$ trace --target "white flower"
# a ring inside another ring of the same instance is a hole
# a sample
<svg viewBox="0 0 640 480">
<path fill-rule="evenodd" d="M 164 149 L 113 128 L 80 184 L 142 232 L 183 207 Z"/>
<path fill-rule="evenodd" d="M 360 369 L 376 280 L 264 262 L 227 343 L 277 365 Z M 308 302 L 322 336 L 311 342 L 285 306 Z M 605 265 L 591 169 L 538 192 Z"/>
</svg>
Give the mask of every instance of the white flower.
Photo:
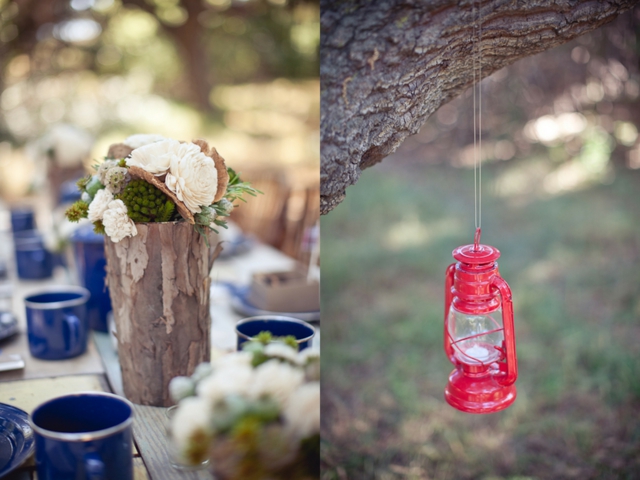
<svg viewBox="0 0 640 480">
<path fill-rule="evenodd" d="M 222 356 L 212 361 L 212 365 L 216 371 L 218 369 L 233 367 L 236 366 L 246 366 L 250 367 L 253 359 L 253 354 L 249 352 L 243 351 L 238 351 L 236 352 L 230 353 Z"/>
<path fill-rule="evenodd" d="M 264 354 L 269 357 L 276 357 L 290 362 L 295 364 L 298 363 L 298 355 L 296 351 L 290 346 L 280 342 L 274 342 L 267 345 L 264 349 Z"/>
<path fill-rule="evenodd" d="M 171 139 L 166 139 L 148 144 L 135 149 L 127 160 L 127 165 L 139 167 L 155 175 L 159 176 L 163 175 L 168 171 L 173 158 L 181 155 L 183 150 L 182 145 L 179 141 Z"/>
<path fill-rule="evenodd" d="M 298 353 L 298 364 L 305 365 L 311 362 L 318 360 L 320 357 L 320 349 L 316 347 L 308 348 L 303 350 Z"/>
<path fill-rule="evenodd" d="M 217 171 L 213 160 L 204 154 L 197 145 L 190 143 L 181 145 L 180 154 L 172 156 L 169 171 L 165 179 L 166 186 L 174 192 L 180 201 L 184 202 L 185 206 L 193 213 L 199 213 L 202 206 L 211 206 L 217 191 Z"/>
<path fill-rule="evenodd" d="M 134 134 L 125 139 L 123 143 L 134 150 L 143 146 L 164 140 L 166 138 L 158 134 Z"/>
<path fill-rule="evenodd" d="M 310 382 L 301 386 L 291 394 L 285 406 L 283 413 L 285 419 L 291 428 L 300 439 L 306 438 L 320 431 L 320 382 Z"/>
<path fill-rule="evenodd" d="M 107 209 L 110 202 L 114 201 L 114 196 L 109 190 L 105 188 L 98 191 L 95 195 L 93 201 L 89 204 L 88 213 L 88 219 L 92 222 L 102 220 L 104 213 Z"/>
<path fill-rule="evenodd" d="M 303 368 L 305 372 L 305 375 L 308 381 L 320 381 L 320 349 L 316 347 L 314 348 L 307 348 L 298 354 L 298 362 Z"/>
<path fill-rule="evenodd" d="M 112 168 L 117 166 L 118 162 L 111 160 L 104 160 L 99 166 L 96 174 L 103 185 L 106 185 L 106 175 L 108 171 Z"/>
<path fill-rule="evenodd" d="M 251 386 L 249 392 L 250 396 L 256 399 L 265 396 L 270 397 L 281 405 L 285 405 L 290 395 L 303 381 L 304 375 L 300 369 L 274 359 L 266 362 L 262 364 L 255 369 L 254 381 Z"/>
<path fill-rule="evenodd" d="M 204 379 L 198 384 L 197 389 L 198 395 L 209 400 L 213 404 L 227 396 L 235 394 L 242 395 L 246 394 L 254 380 L 254 373 L 252 367 L 245 365 L 230 365 L 224 368 L 219 368 L 215 369 L 212 375 Z"/>
<path fill-rule="evenodd" d="M 191 378 L 183 376 L 179 376 L 172 378 L 169 384 L 169 391 L 171 398 L 175 401 L 179 401 L 187 397 L 194 395 L 195 387 L 195 382 Z"/>
<path fill-rule="evenodd" d="M 203 398 L 193 397 L 188 397 L 181 401 L 175 414 L 171 422 L 171 431 L 174 441 L 181 451 L 187 450 L 190 442 L 202 442 L 202 437 L 211 438 L 210 426 L 209 420 L 212 413 L 212 405 Z"/>
<path fill-rule="evenodd" d="M 106 233 L 114 243 L 117 243 L 126 237 L 137 235 L 137 230 L 134 222 L 129 217 L 127 213 L 127 208 L 122 200 L 112 200 L 108 205 L 107 209 L 104 211 L 102 220 Z"/>
<path fill-rule="evenodd" d="M 196 384 L 211 374 L 213 370 L 212 365 L 208 362 L 203 362 L 197 365 L 191 378 Z"/>
</svg>

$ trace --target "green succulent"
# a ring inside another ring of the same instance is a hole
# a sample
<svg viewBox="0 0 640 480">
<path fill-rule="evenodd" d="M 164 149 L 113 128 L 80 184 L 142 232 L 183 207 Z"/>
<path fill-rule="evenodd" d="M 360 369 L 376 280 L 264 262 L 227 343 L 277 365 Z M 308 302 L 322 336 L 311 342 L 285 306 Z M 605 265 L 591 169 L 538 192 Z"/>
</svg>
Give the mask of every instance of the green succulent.
<svg viewBox="0 0 640 480">
<path fill-rule="evenodd" d="M 77 222 L 83 218 L 87 218 L 89 205 L 85 202 L 81 200 L 74 202 L 66 211 L 65 214 L 69 221 L 73 222 Z"/>
<path fill-rule="evenodd" d="M 136 223 L 151 222 L 168 222 L 174 214 L 176 206 L 164 193 L 154 186 L 141 179 L 137 179 L 129 182 L 122 192 L 115 197 L 122 200 L 127 208 L 129 217 Z"/>
</svg>

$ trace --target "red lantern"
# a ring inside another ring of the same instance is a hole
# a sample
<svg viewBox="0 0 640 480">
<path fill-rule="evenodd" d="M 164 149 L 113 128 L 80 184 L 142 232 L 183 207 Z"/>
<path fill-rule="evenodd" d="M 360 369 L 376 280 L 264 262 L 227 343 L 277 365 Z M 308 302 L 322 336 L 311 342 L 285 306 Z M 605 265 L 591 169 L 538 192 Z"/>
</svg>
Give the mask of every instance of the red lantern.
<svg viewBox="0 0 640 480">
<path fill-rule="evenodd" d="M 451 374 L 445 392 L 445 398 L 451 406 L 468 413 L 492 413 L 505 409 L 513 403 L 516 397 L 517 364 L 511 290 L 507 283 L 500 277 L 496 260 L 501 256 L 497 248 L 480 244 L 480 230 L 478 227 L 473 245 L 460 246 L 452 252 L 457 262 L 449 266 L 446 272 L 445 300 L 444 347 L 447 356 L 456 368 Z"/>
</svg>

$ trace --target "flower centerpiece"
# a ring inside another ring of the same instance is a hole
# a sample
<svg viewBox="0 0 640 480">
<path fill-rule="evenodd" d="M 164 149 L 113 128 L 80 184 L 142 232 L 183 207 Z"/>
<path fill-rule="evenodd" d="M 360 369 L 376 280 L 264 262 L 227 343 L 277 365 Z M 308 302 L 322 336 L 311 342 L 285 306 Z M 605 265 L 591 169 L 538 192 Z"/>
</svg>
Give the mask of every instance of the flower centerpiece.
<svg viewBox="0 0 640 480">
<path fill-rule="evenodd" d="M 210 147 L 203 139 L 188 143 L 153 135 L 138 134 L 128 138 L 121 144 L 112 145 L 103 162 L 96 166 L 96 173 L 81 179 L 77 184 L 83 196 L 67 212 L 68 219 L 76 222 L 86 217 L 93 222 L 97 233 L 106 234 L 115 244 L 124 238 L 138 235 L 136 223 L 185 221 L 193 225 L 198 232 L 204 235 L 207 228 L 215 231 L 215 225 L 227 228 L 225 218 L 229 216 L 236 200 L 244 200 L 244 194 L 255 196 L 258 192 L 247 183 L 242 182 L 233 169 L 227 168 L 224 160 L 214 147 Z"/>
<path fill-rule="evenodd" d="M 248 184 L 241 181 L 233 169 L 227 167 L 223 158 L 203 140 L 183 142 L 154 135 L 133 135 L 122 143 L 113 145 L 95 173 L 80 180 L 81 199 L 67 210 L 68 220 L 77 221 L 86 218 L 94 224 L 95 231 L 104 234 L 107 263 L 107 276 L 118 340 L 118 349 L 125 395 L 134 402 L 147 405 L 166 406 L 171 402 L 168 391 L 169 380 L 177 375 L 191 374 L 198 364 L 210 358 L 209 272 L 220 248 L 215 241 L 216 227 L 223 227 L 237 200 L 259 193 Z"/>
<path fill-rule="evenodd" d="M 246 343 L 243 350 L 222 357 L 213 362 L 200 365 L 191 378 L 179 377 L 172 380 L 170 387 L 174 399 L 179 402 L 171 427 L 174 440 L 185 461 L 197 465 L 210 457 L 210 465 L 217 478 L 228 480 L 301 479 L 319 478 L 320 381 L 319 349 L 307 349 L 299 352 L 290 345 L 278 342 L 266 344 L 259 341 Z"/>
</svg>

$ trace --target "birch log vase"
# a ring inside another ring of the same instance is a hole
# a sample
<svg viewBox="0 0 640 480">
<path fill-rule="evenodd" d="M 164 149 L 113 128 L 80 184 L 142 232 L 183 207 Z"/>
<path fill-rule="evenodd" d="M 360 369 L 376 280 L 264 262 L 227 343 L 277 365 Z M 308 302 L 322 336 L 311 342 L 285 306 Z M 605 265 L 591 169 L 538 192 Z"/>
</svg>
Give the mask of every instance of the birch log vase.
<svg viewBox="0 0 640 480">
<path fill-rule="evenodd" d="M 203 236 L 195 231 L 193 225 L 186 222 L 136 224 L 138 234 L 115 243 L 105 237 L 105 249 L 107 260 L 107 279 L 111 297 L 118 341 L 118 352 L 125 396 L 134 403 L 155 406 L 169 406 L 173 404 L 168 391 L 168 385 L 173 376 L 191 375 L 198 364 L 210 360 L 210 270 L 218 251 L 213 242 L 214 234 L 210 234 L 208 247 Z"/>
</svg>

